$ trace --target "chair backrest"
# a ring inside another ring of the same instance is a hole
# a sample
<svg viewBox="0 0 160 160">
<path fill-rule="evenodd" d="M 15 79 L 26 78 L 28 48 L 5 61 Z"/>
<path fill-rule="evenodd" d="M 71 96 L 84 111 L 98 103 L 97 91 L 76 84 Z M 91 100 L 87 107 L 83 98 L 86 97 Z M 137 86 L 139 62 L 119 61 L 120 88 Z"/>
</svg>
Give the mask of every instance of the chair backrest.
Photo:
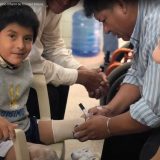
<svg viewBox="0 0 160 160">
<path fill-rule="evenodd" d="M 36 90 L 38 99 L 40 114 L 40 118 L 44 120 L 46 120 L 50 119 L 50 111 L 48 95 L 47 87 L 45 77 L 43 74 L 34 74 L 32 87 Z M 19 160 L 30 160 L 29 155 L 29 153 L 27 147 L 26 138 L 23 130 L 19 129 L 17 129 L 15 130 L 16 134 L 16 139 L 13 140 L 14 145 L 16 154 L 16 159 Z"/>
<path fill-rule="evenodd" d="M 47 120 L 47 119 L 51 119 L 50 116 L 51 118 L 50 113 L 50 108 L 48 94 L 46 82 L 45 76 L 42 74 L 34 74 L 33 82 L 32 87 L 36 90 L 38 99 L 39 107 L 40 115 L 40 119 Z"/>
</svg>

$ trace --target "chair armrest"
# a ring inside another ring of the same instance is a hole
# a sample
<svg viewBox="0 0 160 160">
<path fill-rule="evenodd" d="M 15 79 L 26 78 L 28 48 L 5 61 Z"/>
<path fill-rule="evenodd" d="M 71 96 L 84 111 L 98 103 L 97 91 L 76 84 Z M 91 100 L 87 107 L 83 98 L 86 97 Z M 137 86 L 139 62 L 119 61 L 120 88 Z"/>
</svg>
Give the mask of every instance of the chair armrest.
<svg viewBox="0 0 160 160">
<path fill-rule="evenodd" d="M 26 138 L 23 130 L 19 129 L 15 129 L 16 137 L 13 141 L 14 147 L 15 148 L 16 160 L 30 160 L 29 152 L 27 146 Z"/>
<path fill-rule="evenodd" d="M 42 74 L 34 74 L 33 84 L 32 87 L 36 90 L 38 99 L 40 115 L 40 119 L 43 120 L 49 120 L 51 119 L 50 112 L 50 106 L 49 101 L 47 88 L 45 76 Z M 56 151 L 57 155 L 58 155 L 59 159 L 63 159 L 64 153 L 64 143 L 63 142 L 59 143 L 50 145 L 51 148 Z"/>
</svg>

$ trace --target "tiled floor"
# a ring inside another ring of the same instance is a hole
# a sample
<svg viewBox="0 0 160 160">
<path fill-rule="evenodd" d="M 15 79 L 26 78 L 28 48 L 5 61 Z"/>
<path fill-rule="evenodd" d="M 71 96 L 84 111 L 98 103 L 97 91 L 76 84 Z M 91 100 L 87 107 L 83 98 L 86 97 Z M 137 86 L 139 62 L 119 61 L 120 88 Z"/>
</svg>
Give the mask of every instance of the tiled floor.
<svg viewBox="0 0 160 160">
<path fill-rule="evenodd" d="M 95 106 L 99 104 L 99 100 L 89 98 L 87 92 L 83 86 L 76 84 L 70 87 L 69 96 L 67 104 L 67 108 L 65 116 L 65 119 L 77 117 L 80 117 L 82 114 L 82 112 L 78 106 L 79 103 L 83 103 L 86 107 L 87 109 L 91 107 Z M 84 147 L 88 147 L 89 148 L 94 152 L 100 156 L 102 149 L 103 142 L 102 140 L 98 141 L 90 141 L 84 142 L 82 143 L 76 140 L 68 140 L 66 141 L 65 142 L 65 151 L 66 155 L 65 156 L 65 160 L 71 160 L 71 158 L 70 156 L 73 150 Z M 99 67 L 99 65 L 103 63 L 103 53 L 101 53 L 94 57 L 85 58 L 81 57 L 75 57 L 80 63 L 90 68 L 95 68 Z"/>
</svg>

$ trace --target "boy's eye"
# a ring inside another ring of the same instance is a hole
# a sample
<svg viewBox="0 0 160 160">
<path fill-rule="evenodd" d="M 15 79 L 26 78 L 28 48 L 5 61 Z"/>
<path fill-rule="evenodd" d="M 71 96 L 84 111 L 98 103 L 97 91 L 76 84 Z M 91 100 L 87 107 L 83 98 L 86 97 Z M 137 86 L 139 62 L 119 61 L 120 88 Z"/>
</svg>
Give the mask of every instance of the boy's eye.
<svg viewBox="0 0 160 160">
<path fill-rule="evenodd" d="M 9 34 L 8 36 L 13 39 L 14 38 L 16 38 L 16 35 L 12 34 Z"/>
<path fill-rule="evenodd" d="M 33 37 L 25 37 L 24 40 L 27 41 L 33 41 Z"/>
</svg>

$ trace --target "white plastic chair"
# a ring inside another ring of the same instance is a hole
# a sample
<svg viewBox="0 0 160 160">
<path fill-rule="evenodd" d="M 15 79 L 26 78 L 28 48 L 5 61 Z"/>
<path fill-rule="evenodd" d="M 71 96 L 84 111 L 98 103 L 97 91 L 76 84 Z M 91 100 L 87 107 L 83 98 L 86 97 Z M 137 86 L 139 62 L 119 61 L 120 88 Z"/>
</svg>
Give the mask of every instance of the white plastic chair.
<svg viewBox="0 0 160 160">
<path fill-rule="evenodd" d="M 33 86 L 32 87 L 36 90 L 38 99 L 40 114 L 40 119 L 47 120 L 51 119 L 50 118 L 50 109 L 48 95 L 47 89 L 46 82 L 44 75 L 40 74 L 34 74 Z M 17 139 L 13 140 L 15 149 L 16 156 L 16 160 L 30 160 L 29 155 L 29 153 L 27 147 L 26 138 L 24 133 L 23 130 L 19 129 L 16 129 L 16 138 Z M 64 158 L 64 143 L 62 142 L 63 143 L 59 143 L 48 145 L 53 148 L 54 152 L 55 150 L 60 160 L 63 160 Z"/>
</svg>

